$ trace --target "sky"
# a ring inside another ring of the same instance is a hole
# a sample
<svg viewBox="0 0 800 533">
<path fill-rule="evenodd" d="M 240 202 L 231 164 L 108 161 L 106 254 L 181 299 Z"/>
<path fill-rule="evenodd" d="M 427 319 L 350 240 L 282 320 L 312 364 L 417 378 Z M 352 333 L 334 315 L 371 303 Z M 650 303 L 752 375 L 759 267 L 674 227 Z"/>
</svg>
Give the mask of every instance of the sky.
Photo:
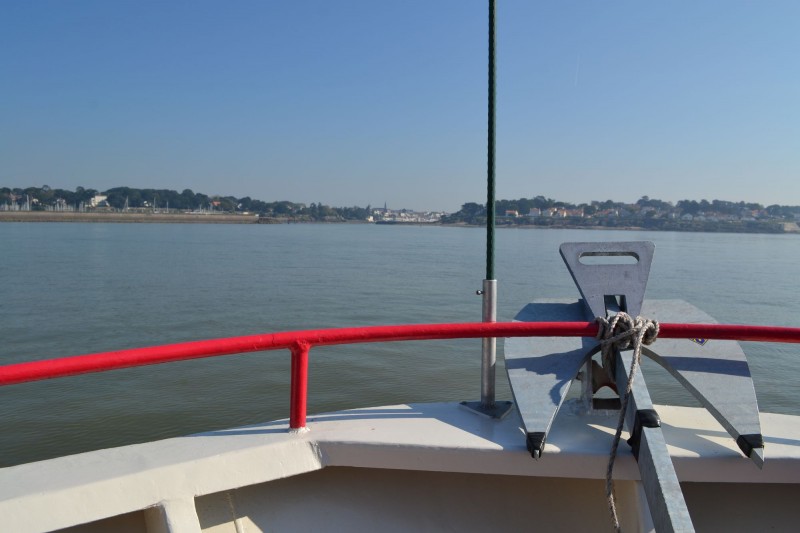
<svg viewBox="0 0 800 533">
<path fill-rule="evenodd" d="M 0 186 L 106 189 L 117 186 L 174 189 L 275 201 L 455 211 L 465 202 L 486 202 L 487 0 L 340 0 L 252 1 L 0 0 Z M 718 1 L 626 2 L 497 0 L 497 198 L 545 197 L 575 203 L 612 199 L 631 203 L 645 195 L 667 201 L 713 199 L 800 206 L 800 1 Z"/>
</svg>

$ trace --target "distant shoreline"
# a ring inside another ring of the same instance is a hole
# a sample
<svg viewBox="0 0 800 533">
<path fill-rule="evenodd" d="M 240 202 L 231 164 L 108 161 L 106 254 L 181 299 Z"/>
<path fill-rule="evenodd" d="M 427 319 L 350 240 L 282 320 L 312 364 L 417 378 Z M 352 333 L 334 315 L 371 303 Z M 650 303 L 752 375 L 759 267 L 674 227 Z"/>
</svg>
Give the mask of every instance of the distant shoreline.
<svg viewBox="0 0 800 533">
<path fill-rule="evenodd" d="M 212 214 L 178 213 L 171 214 L 161 213 L 136 213 L 102 212 L 87 213 L 40 211 L 0 211 L 0 222 L 67 223 L 167 223 L 190 224 L 327 224 L 335 223 L 350 224 L 369 224 L 365 221 L 317 222 L 280 218 L 267 218 L 254 215 Z M 632 226 L 597 226 L 559 225 L 545 226 L 500 224 L 496 229 L 568 229 L 634 231 L 665 231 L 657 229 Z M 379 225 L 429 226 L 481 228 L 486 226 L 457 223 L 448 224 L 411 222 L 379 223 Z M 783 223 L 783 234 L 800 234 L 800 227 L 795 223 Z M 692 232 L 691 230 L 680 230 L 672 229 L 667 231 Z M 741 231 L 722 232 L 729 233 L 746 233 Z"/>
<path fill-rule="evenodd" d="M 140 213 L 102 212 L 63 212 L 41 211 L 0 211 L 0 222 L 63 223 L 165 223 L 188 224 L 367 224 L 371 222 L 350 220 L 334 221 L 315 221 L 301 220 L 285 217 L 261 217 L 254 215 L 210 213 L 206 214 L 192 213 Z"/>
<path fill-rule="evenodd" d="M 756 234 L 769 234 L 773 235 L 792 234 L 800 234 L 800 226 L 796 223 L 782 223 L 783 228 L 783 232 L 750 230 L 748 231 L 737 231 L 732 228 L 730 230 L 724 229 L 719 229 L 715 231 L 709 231 L 702 228 L 694 229 L 672 228 L 647 228 L 639 226 L 611 226 L 589 225 L 567 224 L 562 225 L 558 224 L 548 225 L 518 224 L 501 224 L 496 226 L 496 230 L 508 229 L 531 230 L 570 229 L 594 231 L 636 231 L 659 232 L 700 233 Z M 449 224 L 439 224 L 444 227 L 485 228 L 485 225 L 479 225 L 463 223 L 451 223 Z"/>
<path fill-rule="evenodd" d="M 203 214 L 187 214 L 181 213 L 177 214 L 155 213 L 96 213 L 32 211 L 1 211 L 0 216 L 0 222 L 14 222 L 97 223 L 186 223 L 195 224 L 199 223 L 228 224 L 254 224 L 259 223 L 259 218 L 255 215 Z"/>
</svg>

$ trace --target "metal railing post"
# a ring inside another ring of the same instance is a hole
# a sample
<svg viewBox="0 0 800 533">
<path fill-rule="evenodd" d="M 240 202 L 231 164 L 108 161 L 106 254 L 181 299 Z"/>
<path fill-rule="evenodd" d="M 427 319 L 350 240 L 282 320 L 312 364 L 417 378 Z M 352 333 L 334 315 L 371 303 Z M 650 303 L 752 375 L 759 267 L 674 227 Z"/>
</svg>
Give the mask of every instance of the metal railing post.
<svg viewBox="0 0 800 533">
<path fill-rule="evenodd" d="M 310 347 L 309 343 L 300 341 L 291 347 L 291 379 L 290 402 L 290 430 L 303 430 L 306 426 L 307 398 L 308 374 L 308 359 Z"/>
</svg>

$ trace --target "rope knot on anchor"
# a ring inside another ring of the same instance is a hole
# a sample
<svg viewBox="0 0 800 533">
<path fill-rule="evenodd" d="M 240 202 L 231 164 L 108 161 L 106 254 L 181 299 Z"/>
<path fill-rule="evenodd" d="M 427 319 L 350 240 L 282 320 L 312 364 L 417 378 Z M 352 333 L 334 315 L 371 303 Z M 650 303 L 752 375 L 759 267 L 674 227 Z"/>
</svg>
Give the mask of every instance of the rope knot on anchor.
<svg viewBox="0 0 800 533">
<path fill-rule="evenodd" d="M 619 350 L 634 349 L 634 357 L 638 363 L 640 359 L 641 345 L 651 345 L 657 338 L 659 331 L 659 322 L 638 316 L 634 318 L 624 312 L 620 312 L 609 319 L 602 317 L 597 317 L 598 331 L 596 338 L 600 344 L 603 365 L 608 371 L 613 380 L 615 373 L 616 359 L 614 355 L 615 348 Z"/>
<path fill-rule="evenodd" d="M 616 500 L 613 488 L 613 469 L 630 396 L 634 377 L 641 360 L 642 346 L 652 344 L 657 338 L 659 331 L 659 322 L 638 316 L 634 318 L 623 311 L 608 319 L 601 317 L 597 317 L 598 329 L 596 339 L 600 343 L 603 365 L 611 376 L 616 376 L 616 350 L 633 349 L 632 361 L 625 392 L 621 395 L 621 406 L 618 422 L 609 457 L 606 474 L 606 489 L 607 503 L 615 531 L 620 532 L 621 530 L 616 508 Z"/>
</svg>

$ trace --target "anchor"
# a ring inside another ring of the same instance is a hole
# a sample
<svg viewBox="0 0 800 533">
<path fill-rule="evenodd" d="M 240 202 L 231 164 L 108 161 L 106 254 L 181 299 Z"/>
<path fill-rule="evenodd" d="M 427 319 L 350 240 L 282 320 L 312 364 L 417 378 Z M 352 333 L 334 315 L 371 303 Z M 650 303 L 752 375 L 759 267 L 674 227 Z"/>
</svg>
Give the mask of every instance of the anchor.
<svg viewBox="0 0 800 533">
<path fill-rule="evenodd" d="M 655 249 L 653 242 L 634 242 L 563 243 L 560 253 L 582 297 L 579 301 L 537 300 L 527 306 L 515 317 L 515 321 L 592 321 L 597 317 L 608 317 L 620 312 L 665 322 L 717 323 L 712 317 L 689 303 L 679 300 L 645 301 L 644 296 Z M 597 340 L 586 338 L 509 339 L 505 351 L 506 367 L 516 405 L 523 422 L 528 450 L 536 460 L 542 457 L 553 421 L 564 401 L 572 381 L 580 372 L 582 405 L 586 410 L 619 409 L 619 400 L 595 398 L 594 393 L 603 385 L 615 385 L 620 392 L 627 388 L 631 362 L 630 354 L 615 350 L 613 369 L 600 365 L 591 358 L 601 350 Z M 764 460 L 763 443 L 753 382 L 744 352 L 736 341 L 704 341 L 700 339 L 660 339 L 650 348 L 644 347 L 642 352 L 663 367 L 694 395 L 734 439 L 742 452 L 761 469 Z M 645 380 L 639 367 L 633 381 L 625 422 L 656 531 L 694 531 L 693 527 Z M 598 263 L 592 257 L 617 258 L 616 264 Z"/>
</svg>

